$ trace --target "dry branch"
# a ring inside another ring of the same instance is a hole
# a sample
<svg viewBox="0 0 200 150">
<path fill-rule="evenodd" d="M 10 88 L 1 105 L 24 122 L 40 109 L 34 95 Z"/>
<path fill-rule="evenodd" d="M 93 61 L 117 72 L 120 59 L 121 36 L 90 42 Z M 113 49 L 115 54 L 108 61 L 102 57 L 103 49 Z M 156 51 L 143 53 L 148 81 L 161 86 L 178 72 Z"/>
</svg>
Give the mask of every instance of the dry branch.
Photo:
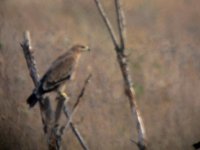
<svg viewBox="0 0 200 150">
<path fill-rule="evenodd" d="M 26 31 L 24 35 L 24 40 L 21 44 L 21 46 L 23 50 L 24 56 L 26 60 L 30 75 L 36 88 L 38 87 L 40 80 L 40 78 L 38 72 L 38 68 L 37 70 L 35 59 L 33 55 L 33 52 L 31 44 L 30 32 Z M 47 98 L 44 100 L 40 100 L 39 105 L 40 103 L 40 109 L 42 120 L 42 121 L 44 128 L 45 132 L 47 131 L 45 130 L 47 126 L 46 121 L 47 123 L 46 117 L 45 119 L 45 114 L 48 114 L 49 112 L 50 108 L 48 107 L 44 107 L 48 105 L 43 105 L 42 102 L 44 102 L 48 103 L 49 99 Z M 47 111 L 48 113 L 46 113 Z"/>
<path fill-rule="evenodd" d="M 24 40 L 21 44 L 22 50 L 23 48 L 24 55 L 26 60 L 30 75 L 34 83 L 35 87 L 37 87 L 39 83 L 39 77 L 40 79 L 36 65 L 35 59 L 33 55 L 33 52 L 31 44 L 30 32 L 26 31 L 24 34 Z"/>
<path fill-rule="evenodd" d="M 80 144 L 84 150 L 89 150 L 89 149 L 86 144 L 84 140 L 76 127 L 72 122 L 70 122 L 70 126 L 74 134 L 78 140 Z M 66 117 L 67 118 L 71 117 L 70 116 L 70 114 L 69 110 L 65 104 L 63 110 Z"/>
<path fill-rule="evenodd" d="M 43 127 L 44 127 L 44 131 L 47 136 L 48 143 L 49 149 L 59 149 L 59 146 L 55 144 L 57 143 L 58 139 L 54 138 L 56 136 L 52 136 L 51 128 L 51 124 L 52 116 L 53 113 L 51 109 L 50 102 L 48 97 L 44 98 L 42 97 L 39 102 L 41 115 L 42 119 Z M 21 44 L 27 64 L 30 74 L 31 77 L 34 83 L 36 89 L 38 87 L 40 80 L 38 72 L 36 65 L 35 58 L 34 58 L 32 49 L 31 44 L 30 32 L 26 31 L 24 36 L 24 40 Z M 55 140 L 56 142 L 54 142 Z"/>
<path fill-rule="evenodd" d="M 145 145 L 146 135 L 145 130 L 140 112 L 137 106 L 135 95 L 135 92 L 133 88 L 133 84 L 130 73 L 129 74 L 129 69 L 126 56 L 125 55 L 125 38 L 126 40 L 125 31 L 125 20 L 123 11 L 121 7 L 121 3 L 120 0 L 115 0 L 115 5 L 117 17 L 117 22 L 119 33 L 120 42 L 119 45 L 116 41 L 116 37 L 114 33 L 114 31 L 110 22 L 99 0 L 94 0 L 98 9 L 99 12 L 108 30 L 112 40 L 117 56 L 118 63 L 119 63 L 123 78 L 124 82 L 125 94 L 127 95 L 131 109 L 131 112 L 134 119 L 136 119 L 137 130 L 138 134 L 138 140 L 137 145 L 140 150 L 142 150 L 146 149 L 146 143 Z"/>
<path fill-rule="evenodd" d="M 115 0 L 115 6 L 117 17 L 117 22 L 119 34 L 120 42 L 120 49 L 123 50 L 125 49 L 126 33 L 125 28 L 125 24 L 124 13 L 121 6 L 121 1 L 119 0 Z"/>
<path fill-rule="evenodd" d="M 145 139 L 146 141 L 146 135 L 145 130 L 140 112 L 137 106 L 135 94 L 135 92 L 133 88 L 133 83 L 129 72 L 129 68 L 127 62 L 127 60 L 125 56 L 119 52 L 117 54 L 118 61 L 120 66 L 124 81 L 125 93 L 127 96 L 128 97 L 131 110 L 132 115 L 133 117 L 136 121 L 137 130 L 138 134 L 138 140 L 137 145 L 140 150 L 145 150 L 146 148 Z"/>
<path fill-rule="evenodd" d="M 57 103 L 56 111 L 55 112 L 54 125 L 58 125 L 57 124 L 61 116 L 63 108 L 66 102 L 66 100 L 67 102 L 69 98 L 67 97 L 63 97 L 63 96 L 59 94 L 57 98 L 56 98 L 58 102 Z"/>
<path fill-rule="evenodd" d="M 40 109 L 42 120 L 43 125 L 44 129 L 44 132 L 47 137 L 48 145 L 49 150 L 59 150 L 61 146 L 61 135 L 63 135 L 59 132 L 58 131 L 58 127 L 57 122 L 60 117 L 61 111 L 66 108 L 64 103 L 65 99 L 62 99 L 62 101 L 59 101 L 57 105 L 56 114 L 54 120 L 53 117 L 53 113 L 54 113 L 51 108 L 50 102 L 48 97 L 42 97 L 40 101 L 39 100 Z M 30 75 L 36 88 L 38 88 L 38 87 L 40 80 L 35 60 L 32 49 L 31 44 L 30 32 L 28 31 L 26 31 L 24 35 L 24 39 L 22 43 L 21 42 L 21 46 L 23 50 L 24 56 L 26 60 Z M 78 130 L 72 122 L 70 122 L 70 126 L 77 139 L 81 145 L 84 150 L 88 150 L 88 149 L 81 135 Z M 69 113 L 66 117 L 67 118 L 69 117 Z M 52 120 L 54 121 L 52 126 Z"/>
<path fill-rule="evenodd" d="M 98 10 L 99 11 L 102 18 L 107 28 L 112 40 L 115 47 L 116 48 L 118 49 L 117 39 L 111 23 L 110 22 L 110 21 L 107 16 L 104 10 L 102 5 L 99 0 L 94 0 L 97 6 Z"/>
<path fill-rule="evenodd" d="M 87 86 L 89 82 L 91 77 L 92 77 L 91 73 L 85 80 L 84 84 L 77 98 L 76 102 L 73 107 L 72 109 L 72 113 L 71 114 L 68 118 L 68 121 L 64 127 L 63 125 L 62 131 L 62 133 L 64 129 L 69 129 L 67 128 L 71 125 L 70 124 L 72 121 L 74 115 L 77 110 L 80 103 L 80 101 L 84 94 Z"/>
</svg>

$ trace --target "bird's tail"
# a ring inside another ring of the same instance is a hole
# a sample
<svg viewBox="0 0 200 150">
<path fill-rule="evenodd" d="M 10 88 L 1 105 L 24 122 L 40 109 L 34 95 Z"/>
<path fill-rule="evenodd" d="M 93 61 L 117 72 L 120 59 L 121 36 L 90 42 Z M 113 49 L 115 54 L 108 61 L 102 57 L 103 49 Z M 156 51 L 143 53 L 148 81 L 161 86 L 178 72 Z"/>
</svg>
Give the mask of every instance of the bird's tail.
<svg viewBox="0 0 200 150">
<path fill-rule="evenodd" d="M 34 92 L 28 97 L 27 102 L 27 103 L 30 107 L 30 108 L 34 106 L 40 99 L 41 96 L 40 96 Z"/>
</svg>

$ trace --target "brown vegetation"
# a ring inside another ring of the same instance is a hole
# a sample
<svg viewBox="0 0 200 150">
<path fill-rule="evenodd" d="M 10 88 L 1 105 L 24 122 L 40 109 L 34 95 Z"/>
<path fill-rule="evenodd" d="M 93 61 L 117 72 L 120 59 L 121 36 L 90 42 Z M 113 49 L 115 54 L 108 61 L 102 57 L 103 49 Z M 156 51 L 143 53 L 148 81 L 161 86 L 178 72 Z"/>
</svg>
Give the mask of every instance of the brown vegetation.
<svg viewBox="0 0 200 150">
<path fill-rule="evenodd" d="M 20 46 L 23 31 L 29 29 L 32 34 L 33 43 L 36 53 L 37 64 L 41 74 L 45 72 L 49 65 L 56 57 L 64 52 L 72 44 L 78 42 L 89 44 L 92 50 L 90 56 L 86 56 L 81 60 L 83 65 L 79 66 L 79 73 L 76 78 L 76 82 L 70 83 L 67 90 L 71 97 L 70 104 L 74 103 L 81 86 L 87 76 L 87 72 L 92 72 L 93 76 L 92 81 L 89 85 L 84 97 L 84 101 L 78 111 L 74 120 L 85 139 L 91 149 L 100 150 L 105 150 L 138 149 L 130 140 L 136 138 L 136 132 L 132 122 L 129 106 L 123 91 L 121 75 L 114 51 L 103 23 L 96 9 L 94 2 L 89 0 L 79 0 L 75 1 L 71 0 L 49 0 L 48 2 L 39 0 L 1 0 L 0 9 L 0 126 L 0 149 L 17 149 L 28 150 L 45 149 L 46 145 L 38 108 L 29 110 L 25 102 L 26 99 L 31 92 L 33 88 L 32 82 L 29 76 Z M 169 1 L 151 0 L 153 1 L 124 0 L 124 8 L 127 20 L 127 24 L 128 38 L 127 45 L 129 49 L 128 54 L 138 102 L 144 121 L 147 132 L 149 149 L 156 150 L 192 150 L 192 144 L 200 140 L 200 134 L 199 130 L 200 124 L 199 118 L 200 110 L 199 93 L 200 85 L 200 23 L 199 18 L 200 10 L 199 8 L 200 2 L 192 0 Z M 80 146 L 70 130 L 67 131 L 63 140 L 63 149 L 80 149 Z M 113 6 L 112 2 L 103 1 L 109 15 L 114 22 Z"/>
</svg>

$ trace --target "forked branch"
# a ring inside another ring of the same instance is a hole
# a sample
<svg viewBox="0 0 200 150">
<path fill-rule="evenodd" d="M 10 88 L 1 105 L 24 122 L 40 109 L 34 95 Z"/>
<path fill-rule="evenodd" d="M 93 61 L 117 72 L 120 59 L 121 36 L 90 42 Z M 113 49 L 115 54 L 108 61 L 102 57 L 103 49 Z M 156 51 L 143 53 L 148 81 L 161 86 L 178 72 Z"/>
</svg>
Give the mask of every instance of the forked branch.
<svg viewBox="0 0 200 150">
<path fill-rule="evenodd" d="M 24 34 L 24 39 L 22 43 L 21 42 L 21 46 L 23 50 L 24 56 L 26 60 L 28 69 L 31 77 L 35 86 L 35 88 L 37 88 L 39 84 L 40 80 L 39 73 L 38 75 L 38 70 L 36 66 L 36 62 L 34 57 L 32 48 L 31 43 L 30 32 L 28 31 L 27 30 Z M 49 110 L 49 108 L 44 107 L 43 103 L 42 105 L 42 99 L 39 104 L 40 104 L 40 109 L 42 120 L 42 122 L 44 127 L 45 133 L 46 131 L 47 124 L 46 123 L 47 121 L 45 117 L 46 111 L 47 110 Z M 47 101 L 48 101 L 48 99 L 44 100 Z"/>
<path fill-rule="evenodd" d="M 61 133 L 65 130 L 63 129 L 67 130 L 70 125 L 70 124 L 72 121 L 74 115 L 77 110 L 80 103 L 80 101 L 84 94 L 87 86 L 92 76 L 90 73 L 89 75 L 85 80 L 84 84 L 77 98 L 76 102 L 73 107 L 72 110 L 71 114 L 68 116 L 68 121 L 65 126 L 64 125 L 62 129 L 61 127 Z"/>
<path fill-rule="evenodd" d="M 61 146 L 61 142 L 60 144 L 61 139 L 61 135 L 58 135 L 57 132 L 57 127 L 59 126 L 52 126 L 52 120 L 57 123 L 58 119 L 59 119 L 60 115 L 59 107 L 66 110 L 65 104 L 63 108 L 62 105 L 63 105 L 62 101 L 59 101 L 58 108 L 56 114 L 57 114 L 53 120 L 52 115 L 54 112 L 52 111 L 49 99 L 48 97 L 43 98 L 43 96 L 39 102 L 42 121 L 45 135 L 47 135 L 48 144 L 49 150 L 59 150 Z M 21 42 L 21 46 L 23 50 L 24 56 L 26 60 L 30 75 L 36 88 L 38 87 L 40 80 L 38 71 L 36 66 L 36 62 L 34 57 L 33 52 L 31 45 L 30 31 L 26 31 L 24 35 L 24 39 L 22 43 Z M 71 122 L 70 121 L 70 126 L 77 139 L 81 145 L 84 150 L 88 150 L 88 149 L 80 133 L 73 123 Z M 69 117 L 69 113 L 65 113 L 67 118 Z"/>
<path fill-rule="evenodd" d="M 117 58 L 122 74 L 124 82 L 125 94 L 127 95 L 131 109 L 131 111 L 132 115 L 136 122 L 138 135 L 138 140 L 137 145 L 140 150 L 142 150 L 146 149 L 146 143 L 145 145 L 146 135 L 145 130 L 140 112 L 137 106 L 136 100 L 135 97 L 135 92 L 133 86 L 133 84 L 129 70 L 128 62 L 126 57 L 125 54 L 125 47 L 126 49 L 125 42 L 126 38 L 125 31 L 125 19 L 123 11 L 121 7 L 121 1 L 119 0 L 115 0 L 115 4 L 117 19 L 117 24 L 119 32 L 120 43 L 118 44 L 116 41 L 116 37 L 113 30 L 112 26 L 99 0 L 94 0 L 98 9 L 99 12 L 108 30 L 110 35 L 117 54 Z"/>
<path fill-rule="evenodd" d="M 118 49 L 119 48 L 117 42 L 117 38 L 115 34 L 114 30 L 111 23 L 106 14 L 104 10 L 102 5 L 99 0 L 94 0 L 97 6 L 99 13 L 100 11 L 100 15 L 101 15 L 104 22 L 107 28 L 112 40 L 115 47 L 116 48 Z"/>
</svg>

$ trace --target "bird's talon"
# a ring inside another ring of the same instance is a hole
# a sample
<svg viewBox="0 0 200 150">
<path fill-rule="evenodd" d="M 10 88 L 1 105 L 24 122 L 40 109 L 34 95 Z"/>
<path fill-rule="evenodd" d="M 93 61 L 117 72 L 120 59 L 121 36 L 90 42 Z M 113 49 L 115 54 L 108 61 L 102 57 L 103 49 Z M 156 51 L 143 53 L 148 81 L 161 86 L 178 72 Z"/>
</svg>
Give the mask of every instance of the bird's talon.
<svg viewBox="0 0 200 150">
<path fill-rule="evenodd" d="M 61 96 L 62 96 L 66 98 L 68 97 L 66 93 L 62 92 L 61 91 Z"/>
<path fill-rule="evenodd" d="M 60 95 L 58 97 L 62 99 L 67 100 L 68 99 L 68 95 L 64 92 L 59 92 L 58 94 Z"/>
</svg>

